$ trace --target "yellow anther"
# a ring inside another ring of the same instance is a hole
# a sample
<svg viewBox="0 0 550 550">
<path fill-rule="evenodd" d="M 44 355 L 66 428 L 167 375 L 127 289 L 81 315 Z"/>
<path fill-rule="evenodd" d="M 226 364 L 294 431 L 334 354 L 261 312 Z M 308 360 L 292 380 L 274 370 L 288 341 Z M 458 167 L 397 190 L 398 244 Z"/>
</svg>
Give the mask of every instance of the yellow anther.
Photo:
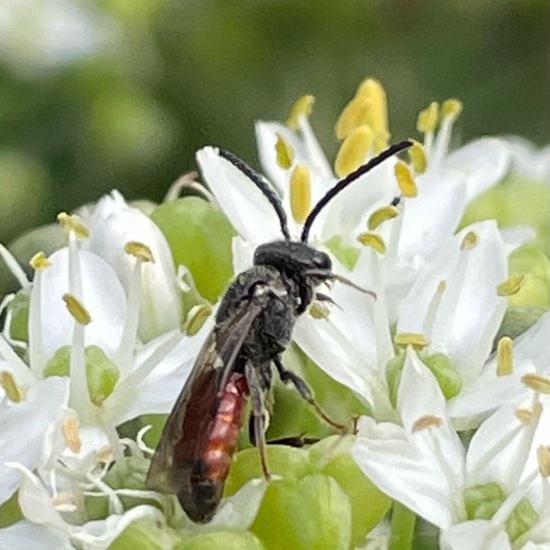
<svg viewBox="0 0 550 550">
<path fill-rule="evenodd" d="M 427 167 L 427 156 L 424 148 L 422 144 L 416 140 L 412 140 L 413 144 L 408 150 L 409 157 L 412 165 L 416 174 L 424 173 Z"/>
<path fill-rule="evenodd" d="M 47 268 L 52 264 L 47 257 L 44 252 L 38 252 L 30 259 L 29 264 L 35 271 Z"/>
<path fill-rule="evenodd" d="M 25 389 L 18 385 L 12 373 L 8 371 L 0 371 L 0 385 L 6 394 L 9 400 L 16 403 L 23 401 L 26 397 Z"/>
<path fill-rule="evenodd" d="M 416 127 L 419 132 L 424 133 L 429 132 L 433 132 L 437 126 L 439 115 L 439 105 L 437 102 L 433 102 L 422 110 L 420 112 L 417 118 L 417 122 Z"/>
<path fill-rule="evenodd" d="M 279 166 L 284 169 L 289 169 L 292 165 L 294 158 L 294 151 L 291 145 L 279 134 L 277 134 L 277 139 L 275 145 L 276 155 L 276 159 Z"/>
<path fill-rule="evenodd" d="M 399 333 L 394 336 L 394 344 L 401 347 L 405 347 L 411 344 L 415 350 L 421 349 L 427 346 L 429 342 L 423 334 L 419 333 Z"/>
<path fill-rule="evenodd" d="M 327 319 L 330 314 L 330 309 L 326 304 L 319 301 L 314 301 L 309 308 L 309 312 L 311 316 L 315 319 Z"/>
<path fill-rule="evenodd" d="M 192 336 L 198 333 L 212 313 L 212 309 L 210 305 L 206 304 L 201 304 L 193 307 L 188 313 L 184 327 L 184 331 L 188 336 Z"/>
<path fill-rule="evenodd" d="M 509 296 L 517 294 L 521 288 L 523 284 L 525 278 L 524 274 L 518 274 L 514 274 L 504 281 L 497 285 L 497 292 L 498 296 Z"/>
<path fill-rule="evenodd" d="M 356 97 L 366 97 L 369 101 L 368 118 L 366 122 L 370 127 L 375 135 L 380 136 L 384 136 L 386 140 L 389 136 L 388 123 L 387 95 L 381 83 L 375 79 L 370 78 L 363 81 L 357 89 Z"/>
<path fill-rule="evenodd" d="M 540 445 L 537 449 L 537 456 L 539 467 L 539 471 L 543 477 L 550 477 L 550 446 Z"/>
<path fill-rule="evenodd" d="M 477 234 L 473 231 L 469 231 L 464 237 L 460 246 L 461 251 L 462 250 L 470 250 L 474 248 L 477 246 L 479 239 Z"/>
<path fill-rule="evenodd" d="M 441 106 L 441 114 L 442 118 L 449 118 L 456 119 L 460 114 L 462 112 L 463 106 L 462 102 L 459 99 L 451 98 L 444 101 Z"/>
<path fill-rule="evenodd" d="M 497 376 L 506 376 L 512 374 L 513 370 L 513 341 L 511 338 L 504 336 L 498 341 L 497 350 Z"/>
<path fill-rule="evenodd" d="M 67 293 L 63 295 L 63 299 L 69 312 L 76 321 L 78 323 L 85 326 L 91 322 L 91 317 L 88 311 L 79 299 L 73 295 Z"/>
<path fill-rule="evenodd" d="M 351 132 L 342 143 L 336 157 L 334 166 L 336 174 L 340 177 L 346 176 L 364 164 L 372 144 L 372 132 L 368 126 L 362 125 Z"/>
<path fill-rule="evenodd" d="M 286 121 L 287 126 L 293 130 L 297 130 L 300 124 L 298 124 L 300 116 L 308 117 L 312 113 L 313 105 L 315 100 L 314 96 L 310 95 L 304 95 L 297 100 L 292 107 Z"/>
<path fill-rule="evenodd" d="M 443 422 L 443 418 L 433 415 L 424 415 L 415 421 L 412 427 L 412 433 L 432 427 L 436 427 L 436 428 L 441 426 Z"/>
<path fill-rule="evenodd" d="M 369 98 L 361 95 L 357 95 L 343 109 L 335 125 L 335 132 L 337 139 L 341 140 L 344 139 L 360 126 L 368 125 L 369 119 L 369 113 L 372 108 L 372 103 Z"/>
<path fill-rule="evenodd" d="M 436 291 L 438 293 L 442 294 L 446 289 L 447 284 L 446 280 L 441 280 L 438 284 Z"/>
<path fill-rule="evenodd" d="M 88 238 L 89 236 L 89 231 L 80 218 L 76 215 L 70 215 L 65 212 L 60 212 L 57 217 L 58 221 L 66 232 L 74 232 L 77 237 L 81 239 Z"/>
<path fill-rule="evenodd" d="M 372 232 L 361 232 L 357 237 L 357 241 L 361 243 L 362 245 L 371 247 L 381 254 L 384 254 L 386 250 L 386 245 L 383 239 L 379 234 Z"/>
<path fill-rule="evenodd" d="M 367 223 L 368 229 L 371 231 L 377 228 L 386 221 L 396 218 L 399 214 L 399 209 L 392 205 L 377 208 L 370 216 Z"/>
<path fill-rule="evenodd" d="M 311 210 L 311 182 L 310 171 L 308 167 L 298 163 L 291 172 L 290 181 L 290 204 L 293 217 L 298 223 L 304 222 Z"/>
<path fill-rule="evenodd" d="M 67 446 L 72 452 L 77 453 L 81 450 L 81 441 L 79 431 L 79 421 L 78 417 L 74 416 L 66 416 L 62 422 L 62 433 Z"/>
<path fill-rule="evenodd" d="M 155 263 L 154 257 L 150 248 L 146 245 L 140 242 L 136 241 L 130 241 L 125 244 L 124 250 L 127 254 L 131 255 L 141 262 L 146 263 L 150 262 L 151 263 Z"/>
<path fill-rule="evenodd" d="M 544 375 L 536 373 L 529 373 L 522 376 L 521 381 L 527 386 L 531 389 L 537 392 L 545 394 L 550 394 L 550 378 Z"/>
<path fill-rule="evenodd" d="M 406 197 L 411 198 L 417 196 L 417 188 L 412 174 L 409 167 L 405 162 L 398 159 L 394 167 L 394 171 L 397 182 L 402 194 Z"/>
<path fill-rule="evenodd" d="M 516 408 L 515 413 L 516 418 L 521 422 L 526 425 L 530 424 L 534 418 L 538 419 L 542 413 L 542 405 L 539 403 L 535 403 L 532 408 Z"/>
<path fill-rule="evenodd" d="M 529 409 L 521 408 L 519 408 L 515 410 L 515 415 L 518 420 L 522 423 L 526 425 L 528 425 L 531 421 L 533 417 L 533 410 Z"/>
</svg>

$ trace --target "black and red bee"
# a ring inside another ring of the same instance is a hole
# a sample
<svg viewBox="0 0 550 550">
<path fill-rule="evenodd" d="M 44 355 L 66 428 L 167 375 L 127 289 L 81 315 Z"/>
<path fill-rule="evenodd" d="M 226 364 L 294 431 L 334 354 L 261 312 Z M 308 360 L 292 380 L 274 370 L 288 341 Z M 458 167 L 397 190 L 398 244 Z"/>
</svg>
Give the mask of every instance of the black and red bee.
<svg viewBox="0 0 550 550">
<path fill-rule="evenodd" d="M 284 383 L 291 382 L 304 399 L 313 406 L 325 421 L 344 431 L 345 426 L 332 421 L 317 406 L 307 385 L 301 378 L 284 367 L 280 356 L 290 342 L 295 321 L 307 308 L 314 299 L 331 299 L 315 291 L 321 283 L 337 280 L 352 284 L 332 272 L 332 264 L 328 255 L 306 244 L 312 223 L 329 201 L 359 177 L 393 155 L 409 147 L 412 143 L 405 141 L 391 147 L 337 183 L 314 207 L 304 223 L 300 240 L 295 242 L 290 237 L 285 212 L 279 199 L 261 176 L 232 153 L 220 149 L 219 154 L 241 171 L 262 191 L 277 213 L 284 239 L 259 246 L 254 252 L 254 266 L 236 277 L 223 297 L 215 319 L 215 327 L 205 343 L 190 375 L 167 421 L 147 476 L 148 488 L 175 494 L 190 519 L 196 522 L 207 522 L 211 520 L 221 499 L 233 454 L 236 449 L 246 401 L 251 400 L 251 440 L 258 446 L 264 475 L 268 480 L 270 475 L 266 459 L 265 424 L 265 396 L 272 383 L 272 363 Z"/>
</svg>

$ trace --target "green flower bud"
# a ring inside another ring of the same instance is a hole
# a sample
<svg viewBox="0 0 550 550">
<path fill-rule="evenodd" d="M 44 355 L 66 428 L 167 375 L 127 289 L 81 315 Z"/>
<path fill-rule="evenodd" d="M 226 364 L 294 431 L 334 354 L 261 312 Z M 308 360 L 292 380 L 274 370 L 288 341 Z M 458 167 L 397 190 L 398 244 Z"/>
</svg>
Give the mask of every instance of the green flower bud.
<svg viewBox="0 0 550 550">
<path fill-rule="evenodd" d="M 462 380 L 461 373 L 450 359 L 445 355 L 441 353 L 430 354 L 421 352 L 419 356 L 422 361 L 431 371 L 434 375 L 446 400 L 448 400 L 459 394 L 462 387 Z"/>
<path fill-rule="evenodd" d="M 335 257 L 346 267 L 351 270 L 355 267 L 361 251 L 356 247 L 346 242 L 340 236 L 334 236 L 325 243 L 325 244 Z"/>
<path fill-rule="evenodd" d="M 0 529 L 7 527 L 11 525 L 24 518 L 19 505 L 18 496 L 17 491 L 6 501 L 0 506 Z"/>
<path fill-rule="evenodd" d="M 353 459 L 349 452 L 355 437 L 331 436 L 311 447 L 310 454 L 312 461 L 317 461 L 320 472 L 333 478 L 350 499 L 352 513 L 352 538 L 351 543 L 352 547 L 360 545 L 369 531 L 385 516 L 392 504 L 392 500 L 377 488 L 375 484 L 362 472 Z"/>
<path fill-rule="evenodd" d="M 287 548 L 295 550 L 327 549 L 336 550 L 346 550 L 350 549 L 352 520 L 350 500 L 335 480 L 328 476 L 320 474 L 312 474 L 298 480 L 288 479 L 272 481 L 267 489 L 258 514 L 250 528 L 260 539 L 269 543 L 269 548 Z"/>
<path fill-rule="evenodd" d="M 14 340 L 28 342 L 28 327 L 29 305 L 29 293 L 25 290 L 20 290 L 15 296 L 8 306 L 8 311 L 11 317 L 11 321 L 9 325 L 9 336 Z"/>
<path fill-rule="evenodd" d="M 518 503 L 508 518 L 505 523 L 507 532 L 512 542 L 514 542 L 523 534 L 533 527 L 539 519 L 539 515 L 529 500 L 524 497 Z"/>
<path fill-rule="evenodd" d="M 152 517 L 144 517 L 128 525 L 109 546 L 109 550 L 164 550 L 168 548 L 172 548 L 182 539 L 178 534 L 156 518 Z M 177 548 L 181 548 L 178 544 Z"/>
<path fill-rule="evenodd" d="M 490 519 L 503 503 L 506 497 L 504 490 L 497 482 L 490 482 L 483 484 L 478 484 L 465 490 L 463 495 L 468 519 Z"/>
<path fill-rule="evenodd" d="M 275 475 L 279 475 L 289 480 L 296 480 L 306 475 L 311 472 L 307 450 L 292 447 L 285 445 L 269 445 L 267 449 L 267 461 L 271 472 Z M 232 464 L 225 488 L 225 494 L 230 495 L 234 493 L 246 483 L 252 479 L 263 477 L 258 448 L 249 448 L 237 453 Z"/>
<path fill-rule="evenodd" d="M 197 197 L 186 197 L 162 204 L 153 211 L 151 217 L 163 232 L 170 246 L 176 265 L 184 265 L 188 267 L 193 276 L 197 288 L 201 295 L 212 302 L 219 298 L 233 274 L 231 242 L 236 233 L 224 214 L 215 206 Z"/>
<path fill-rule="evenodd" d="M 509 258 L 509 273 L 522 273 L 524 277 L 520 290 L 515 294 L 509 297 L 509 303 L 513 306 L 529 306 L 547 309 L 550 304 L 549 294 L 550 276 L 550 262 L 540 248 L 533 244 L 527 244 L 513 251 Z"/>
<path fill-rule="evenodd" d="M 107 397 L 112 393 L 120 375 L 117 365 L 111 361 L 100 347 L 93 345 L 87 347 L 85 351 L 86 371 L 88 387 L 91 400 L 96 406 L 100 406 Z M 70 371 L 70 346 L 63 346 L 57 350 L 47 363 L 44 372 L 44 376 L 68 376 Z"/>
<path fill-rule="evenodd" d="M 252 532 L 244 531 L 235 531 L 225 530 L 215 532 L 203 533 L 193 537 L 190 541 L 186 541 L 175 546 L 173 550 L 217 550 L 221 549 L 242 550 L 264 550 L 265 547 Z"/>
</svg>

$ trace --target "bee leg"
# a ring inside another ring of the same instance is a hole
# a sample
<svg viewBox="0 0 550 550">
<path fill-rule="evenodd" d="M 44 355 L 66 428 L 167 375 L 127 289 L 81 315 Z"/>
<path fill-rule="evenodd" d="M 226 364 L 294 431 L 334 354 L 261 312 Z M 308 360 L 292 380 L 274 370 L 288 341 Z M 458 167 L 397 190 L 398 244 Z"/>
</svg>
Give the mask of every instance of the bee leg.
<svg viewBox="0 0 550 550">
<path fill-rule="evenodd" d="M 285 368 L 279 356 L 273 360 L 279 374 L 281 381 L 286 384 L 290 380 L 298 392 L 306 402 L 312 406 L 320 417 L 327 423 L 340 431 L 344 433 L 350 433 L 349 427 L 333 420 L 321 409 L 315 400 L 310 389 L 304 380 L 294 373 Z"/>
<path fill-rule="evenodd" d="M 262 386 L 257 371 L 251 363 L 247 362 L 245 366 L 245 376 L 248 384 L 252 406 L 251 417 L 252 428 L 251 433 L 251 441 L 259 448 L 262 469 L 265 479 L 269 481 L 272 477 L 267 464 L 265 432 L 265 409 Z"/>
</svg>

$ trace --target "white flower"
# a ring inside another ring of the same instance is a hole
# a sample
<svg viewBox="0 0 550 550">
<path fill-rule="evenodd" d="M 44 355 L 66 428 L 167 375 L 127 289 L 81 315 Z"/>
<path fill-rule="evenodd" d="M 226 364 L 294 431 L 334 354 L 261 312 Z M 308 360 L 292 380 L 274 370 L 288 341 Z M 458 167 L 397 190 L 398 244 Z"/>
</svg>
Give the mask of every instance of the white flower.
<svg viewBox="0 0 550 550">
<path fill-rule="evenodd" d="M 151 252 L 153 260 L 141 266 L 141 300 L 139 314 L 139 336 L 142 341 L 147 341 L 168 331 L 180 327 L 181 307 L 180 293 L 176 283 L 176 272 L 170 249 L 162 232 L 152 220 L 138 209 L 128 205 L 117 190 L 100 199 L 90 213 L 84 212 L 83 219 L 90 229 L 90 238 L 83 243 L 83 248 L 91 251 L 103 258 L 113 268 L 127 293 L 134 284 L 135 274 L 135 263 L 132 257 L 123 252 L 128 242 L 137 242 L 145 244 Z"/>
<path fill-rule="evenodd" d="M 445 400 L 433 375 L 409 347 L 399 388 L 397 404 L 401 425 L 390 423 L 377 423 L 367 416 L 360 419 L 358 436 L 351 453 L 363 471 L 386 493 L 441 529 L 446 530 L 467 520 L 469 514 L 477 514 L 488 501 L 484 495 L 491 483 L 501 488 L 503 500 L 501 516 L 495 515 L 495 520 L 506 521 L 521 498 L 526 498 L 538 517 L 529 527 L 533 529 L 547 510 L 548 480 L 540 475 L 537 467 L 530 471 L 528 458 L 535 454 L 534 435 L 540 423 L 541 407 L 536 393 L 532 394 L 531 409 L 521 409 L 505 406 L 483 423 L 472 439 L 467 450 L 463 446 L 445 411 Z"/>
</svg>

